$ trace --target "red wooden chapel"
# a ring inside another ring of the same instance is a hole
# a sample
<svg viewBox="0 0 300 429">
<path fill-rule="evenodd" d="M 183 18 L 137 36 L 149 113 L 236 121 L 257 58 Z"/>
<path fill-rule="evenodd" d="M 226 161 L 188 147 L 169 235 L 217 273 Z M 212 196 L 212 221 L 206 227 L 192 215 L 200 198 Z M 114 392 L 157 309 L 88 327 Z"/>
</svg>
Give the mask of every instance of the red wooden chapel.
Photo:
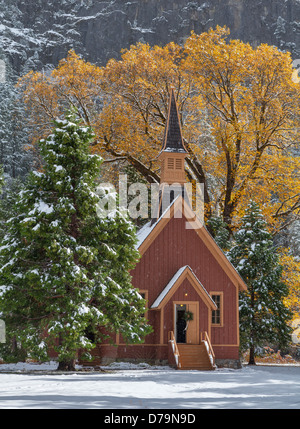
<svg viewBox="0 0 300 429">
<path fill-rule="evenodd" d="M 246 289 L 246 285 L 193 211 L 184 191 L 185 176 L 184 163 L 187 152 L 183 142 L 177 106 L 173 89 L 170 95 L 169 109 L 163 145 L 159 157 L 161 161 L 161 181 L 157 216 L 138 232 L 138 248 L 142 258 L 131 273 L 133 286 L 139 289 L 141 294 L 147 300 L 147 311 L 146 316 L 154 331 L 146 337 L 144 343 L 139 345 L 127 345 L 119 335 L 115 335 L 116 346 L 111 346 L 108 342 L 97 347 L 94 352 L 98 357 L 98 363 L 106 363 L 112 360 L 125 360 L 144 361 L 174 365 L 179 369 L 213 369 L 217 366 L 239 367 L 239 291 Z M 167 185 L 172 185 L 180 192 L 166 192 Z M 166 195 L 171 198 L 166 209 L 164 205 Z"/>
</svg>

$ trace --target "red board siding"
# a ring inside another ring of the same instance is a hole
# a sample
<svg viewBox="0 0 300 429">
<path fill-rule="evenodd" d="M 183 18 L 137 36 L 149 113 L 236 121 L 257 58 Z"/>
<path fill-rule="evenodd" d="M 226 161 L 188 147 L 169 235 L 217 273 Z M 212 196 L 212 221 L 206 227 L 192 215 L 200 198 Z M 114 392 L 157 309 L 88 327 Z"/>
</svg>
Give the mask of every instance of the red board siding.
<svg viewBox="0 0 300 429">
<path fill-rule="evenodd" d="M 157 360 L 168 360 L 168 332 L 174 329 L 174 302 L 199 302 L 199 332 L 204 331 L 209 332 L 210 324 L 210 312 L 198 293 L 186 278 L 161 310 L 151 310 L 150 307 L 178 270 L 184 266 L 189 265 L 207 292 L 223 292 L 223 327 L 211 327 L 211 342 L 217 359 L 238 359 L 238 322 L 237 317 L 238 311 L 237 292 L 236 288 L 218 262 L 195 231 L 191 229 L 186 229 L 186 220 L 173 218 L 167 224 L 145 252 L 137 266 L 131 273 L 133 285 L 143 291 L 148 291 L 148 309 L 147 316 L 150 324 L 153 328 L 153 333 L 147 336 L 144 345 L 125 345 L 121 335 L 119 339 L 120 345 L 116 347 L 105 345 L 99 347 L 92 353 L 98 357 L 99 363 L 104 358 L 122 359 L 127 358 Z M 163 333 L 163 340 L 161 345 L 161 333 Z M 163 319 L 163 328 L 160 327 Z"/>
<path fill-rule="evenodd" d="M 153 302 L 179 269 L 185 265 L 189 265 L 205 288 L 209 292 L 223 292 L 223 327 L 212 327 L 212 336 L 211 340 L 212 344 L 227 344 L 233 345 L 237 344 L 237 295 L 236 288 L 226 274 L 217 261 L 194 230 L 190 229 L 186 229 L 186 222 L 184 218 L 180 219 L 172 218 L 146 251 L 135 269 L 132 273 L 134 286 L 143 290 L 148 290 L 149 308 Z M 173 301 L 180 300 L 174 294 Z M 168 326 L 165 326 L 166 331 L 164 337 L 165 342 Z M 166 308 L 165 312 L 172 311 Z M 206 330 L 204 325 L 202 330 Z M 149 315 L 154 312 L 150 311 Z"/>
</svg>

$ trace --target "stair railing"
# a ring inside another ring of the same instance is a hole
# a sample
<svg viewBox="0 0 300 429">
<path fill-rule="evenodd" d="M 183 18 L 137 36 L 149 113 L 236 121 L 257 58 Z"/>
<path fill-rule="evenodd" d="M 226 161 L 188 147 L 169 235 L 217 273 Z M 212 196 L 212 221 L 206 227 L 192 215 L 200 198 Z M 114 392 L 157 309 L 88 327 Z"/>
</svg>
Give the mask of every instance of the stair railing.
<svg viewBox="0 0 300 429">
<path fill-rule="evenodd" d="M 173 331 L 170 331 L 169 334 L 169 342 L 171 343 L 172 349 L 177 367 L 177 368 L 181 368 L 181 362 L 180 355 L 176 340 Z"/>
<path fill-rule="evenodd" d="M 209 355 L 212 366 L 215 366 L 215 356 L 210 340 L 208 335 L 206 331 L 202 332 L 201 333 L 201 343 L 202 341 L 205 345 L 207 349 L 207 351 Z"/>
</svg>

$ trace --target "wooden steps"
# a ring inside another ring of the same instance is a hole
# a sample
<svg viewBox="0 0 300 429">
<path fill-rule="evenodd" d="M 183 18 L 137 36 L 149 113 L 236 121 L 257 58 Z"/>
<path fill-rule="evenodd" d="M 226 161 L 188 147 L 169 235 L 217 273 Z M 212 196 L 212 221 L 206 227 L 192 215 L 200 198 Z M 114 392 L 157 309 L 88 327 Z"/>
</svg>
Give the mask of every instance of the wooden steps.
<svg viewBox="0 0 300 429">
<path fill-rule="evenodd" d="M 210 358 L 209 353 L 206 346 L 202 341 L 200 345 L 184 344 L 177 344 L 178 350 L 179 351 L 181 367 L 177 369 L 186 370 L 214 370 L 215 366 Z"/>
</svg>

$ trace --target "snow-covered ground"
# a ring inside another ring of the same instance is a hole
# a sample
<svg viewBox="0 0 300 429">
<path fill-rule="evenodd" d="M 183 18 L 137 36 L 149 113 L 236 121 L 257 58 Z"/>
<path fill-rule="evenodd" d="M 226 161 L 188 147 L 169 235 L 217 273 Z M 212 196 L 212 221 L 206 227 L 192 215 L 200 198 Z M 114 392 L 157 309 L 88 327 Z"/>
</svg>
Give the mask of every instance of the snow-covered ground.
<svg viewBox="0 0 300 429">
<path fill-rule="evenodd" d="M 86 408 L 129 410 L 130 409 L 179 409 L 183 410 L 196 409 L 300 409 L 300 366 L 267 366 L 245 367 L 240 370 L 220 369 L 211 372 L 197 371 L 178 371 L 165 367 L 150 367 L 146 365 L 134 366 L 115 366 L 106 368 L 107 372 L 80 372 L 68 374 L 61 374 L 51 371 L 57 367 L 53 364 L 34 365 L 19 364 L 15 365 L 0 365 L 0 409 L 13 408 L 81 409 Z M 27 372 L 32 369 L 40 371 Z"/>
</svg>

